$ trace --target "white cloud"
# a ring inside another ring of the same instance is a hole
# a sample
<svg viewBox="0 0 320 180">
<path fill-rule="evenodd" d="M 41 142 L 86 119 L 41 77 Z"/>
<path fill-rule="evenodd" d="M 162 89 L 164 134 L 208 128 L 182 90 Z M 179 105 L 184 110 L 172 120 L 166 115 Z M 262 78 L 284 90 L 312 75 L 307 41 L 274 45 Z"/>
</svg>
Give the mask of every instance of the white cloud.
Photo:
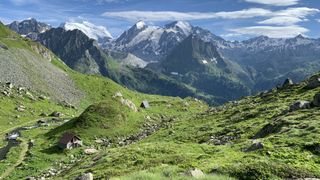
<svg viewBox="0 0 320 180">
<path fill-rule="evenodd" d="M 302 21 L 304 20 L 296 17 L 291 17 L 281 16 L 279 17 L 274 17 L 258 22 L 258 24 L 267 24 L 271 25 L 269 24 L 278 25 L 292 25 Z"/>
<path fill-rule="evenodd" d="M 320 24 L 320 19 L 316 19 L 316 22 L 317 20 Z"/>
<path fill-rule="evenodd" d="M 227 30 L 229 32 L 223 36 L 227 37 L 231 37 L 247 35 L 264 35 L 272 37 L 293 37 L 299 34 L 303 34 L 309 31 L 309 30 L 296 24 L 303 21 L 308 21 L 308 16 L 310 16 L 320 12 L 319 9 L 304 7 L 295 7 L 293 8 L 288 8 L 283 10 L 273 11 L 267 9 L 259 8 L 255 8 L 245 9 L 237 11 L 209 12 L 187 12 L 165 11 L 131 11 L 109 12 L 105 12 L 102 16 L 114 18 L 118 18 L 130 21 L 135 21 L 142 20 L 151 22 L 162 21 L 184 20 L 187 21 L 193 20 L 216 19 L 220 18 L 223 19 L 246 19 L 258 17 L 263 17 L 267 19 L 258 22 L 256 22 L 262 26 L 254 26 L 238 28 Z"/>
<path fill-rule="evenodd" d="M 296 8 L 289 8 L 284 10 L 276 11 L 273 14 L 274 17 L 272 17 L 263 21 L 258 22 L 258 24 L 265 24 L 284 25 L 293 25 L 299 22 L 305 21 L 309 20 L 306 17 L 320 12 L 320 10 L 319 9 L 304 7 L 298 7 Z"/>
<path fill-rule="evenodd" d="M 132 21 L 144 20 L 145 21 L 160 21 L 183 20 L 193 20 L 214 19 L 218 18 L 229 19 L 250 18 L 259 17 L 266 17 L 275 18 L 269 22 L 276 21 L 277 24 L 280 24 L 279 20 L 283 20 L 285 16 L 286 18 L 291 20 L 291 24 L 293 24 L 295 20 L 296 23 L 302 21 L 306 17 L 320 12 L 319 9 L 304 7 L 299 7 L 295 8 L 290 8 L 283 10 L 276 11 L 272 11 L 267 9 L 259 8 L 255 8 L 245 9 L 237 11 L 232 11 L 226 12 L 228 11 L 216 12 L 188 12 L 166 11 L 129 11 L 107 12 L 103 13 L 103 16 L 107 17 L 118 18 L 127 20 Z"/>
<path fill-rule="evenodd" d="M 307 16 L 315 14 L 320 12 L 320 10 L 315 8 L 301 7 L 297 7 L 295 8 L 289 8 L 287 9 L 274 12 L 274 15 L 272 16 L 285 16 L 296 17 L 303 18 Z"/>
<path fill-rule="evenodd" d="M 262 35 L 274 38 L 287 38 L 294 37 L 300 34 L 303 34 L 309 31 L 309 30 L 305 28 L 300 26 L 293 25 L 291 26 L 254 26 L 241 28 L 233 29 L 228 30 L 236 34 L 245 35 L 259 36 Z"/>
<path fill-rule="evenodd" d="M 266 5 L 281 6 L 289 6 L 298 4 L 299 0 L 245 0 L 246 2 L 257 3 Z"/>
<path fill-rule="evenodd" d="M 272 11 L 260 8 L 249 8 L 251 9 L 246 9 L 238 11 L 224 12 L 209 12 L 205 13 L 201 12 L 187 12 L 165 11 L 129 11 L 111 12 L 107 12 L 103 13 L 103 16 L 124 19 L 132 21 L 144 20 L 147 21 L 157 21 L 180 20 L 194 20 L 209 19 L 220 18 L 229 19 L 248 18 L 259 17 L 270 16 L 272 13 Z"/>
</svg>

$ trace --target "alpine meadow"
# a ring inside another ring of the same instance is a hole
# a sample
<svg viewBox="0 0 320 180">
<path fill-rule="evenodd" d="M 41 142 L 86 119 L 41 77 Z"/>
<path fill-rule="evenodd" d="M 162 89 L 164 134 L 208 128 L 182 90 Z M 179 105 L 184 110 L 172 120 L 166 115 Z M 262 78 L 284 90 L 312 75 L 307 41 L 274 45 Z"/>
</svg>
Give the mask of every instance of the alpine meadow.
<svg viewBox="0 0 320 180">
<path fill-rule="evenodd" d="M 258 180 L 280 179 L 291 180 L 320 180 L 320 3 L 313 0 L 162 0 L 7 0 L 0 3 L 0 179 L 11 180 L 92 180 L 96 179 L 125 180 Z"/>
</svg>

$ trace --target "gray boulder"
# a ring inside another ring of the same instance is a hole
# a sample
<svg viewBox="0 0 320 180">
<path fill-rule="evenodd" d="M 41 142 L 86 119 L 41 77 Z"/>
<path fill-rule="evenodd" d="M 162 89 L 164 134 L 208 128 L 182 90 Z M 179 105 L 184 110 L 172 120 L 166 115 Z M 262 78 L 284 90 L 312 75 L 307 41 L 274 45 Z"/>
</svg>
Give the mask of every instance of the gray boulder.
<svg viewBox="0 0 320 180">
<path fill-rule="evenodd" d="M 84 174 L 76 178 L 75 180 L 93 180 L 93 174 L 91 173 L 84 173 Z"/>
<path fill-rule="evenodd" d="M 313 89 L 319 87 L 320 87 L 320 78 L 317 74 L 316 76 L 312 76 L 308 81 L 306 87 L 305 85 L 305 89 Z"/>
<path fill-rule="evenodd" d="M 294 111 L 302 109 L 309 109 L 311 107 L 311 103 L 308 101 L 301 100 L 297 101 L 290 106 L 290 111 Z"/>
<path fill-rule="evenodd" d="M 197 179 L 201 178 L 205 175 L 201 170 L 197 169 L 193 169 L 189 171 L 189 175 L 195 179 Z"/>
</svg>

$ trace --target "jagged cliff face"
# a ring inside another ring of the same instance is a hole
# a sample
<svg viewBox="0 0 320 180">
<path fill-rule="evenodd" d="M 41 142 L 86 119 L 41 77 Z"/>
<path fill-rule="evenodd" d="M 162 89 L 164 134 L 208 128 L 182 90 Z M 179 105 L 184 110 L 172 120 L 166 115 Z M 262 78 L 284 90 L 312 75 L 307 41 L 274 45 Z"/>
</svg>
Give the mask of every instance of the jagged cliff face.
<svg viewBox="0 0 320 180">
<path fill-rule="evenodd" d="M 51 50 L 64 61 L 67 65 L 73 69 L 83 73 L 90 74 L 97 74 L 108 75 L 107 55 L 98 47 L 95 41 L 86 36 L 84 33 L 79 30 L 67 31 L 61 28 L 54 28 L 44 33 L 38 35 L 37 40 Z"/>
<path fill-rule="evenodd" d="M 8 25 L 6 26 L 8 27 L 12 30 L 24 36 L 26 36 L 32 39 L 36 39 L 38 34 L 41 33 L 42 33 L 52 28 L 51 27 L 51 26 L 45 23 L 39 22 L 36 19 L 32 18 L 30 19 L 19 22 L 17 21 L 15 21 Z"/>
</svg>

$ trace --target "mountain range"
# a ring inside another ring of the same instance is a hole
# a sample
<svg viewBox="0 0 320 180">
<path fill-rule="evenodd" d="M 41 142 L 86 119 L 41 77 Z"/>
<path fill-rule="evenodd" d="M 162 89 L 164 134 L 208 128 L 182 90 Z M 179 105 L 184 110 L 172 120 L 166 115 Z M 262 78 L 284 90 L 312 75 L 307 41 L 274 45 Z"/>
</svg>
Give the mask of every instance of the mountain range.
<svg viewBox="0 0 320 180">
<path fill-rule="evenodd" d="M 252 62 L 234 61 L 231 57 L 247 52 L 245 42 L 219 42 L 208 41 L 200 34 L 190 34 L 168 52 L 165 58 L 155 62 L 150 61 L 144 68 L 122 64 L 121 61 L 129 56 L 139 58 L 129 52 L 106 50 L 95 40 L 90 38 L 83 32 L 77 29 L 69 31 L 62 28 L 54 28 L 38 34 L 35 41 L 22 36 L 0 23 L 0 136 L 0 179 L 83 179 L 87 180 L 98 179 L 209 179 L 216 180 L 297 179 L 313 179 L 320 178 L 319 160 L 320 156 L 320 117 L 320 73 L 315 73 L 310 77 L 298 83 L 293 83 L 291 79 L 286 79 L 282 85 L 247 97 L 258 76 L 246 76 Z M 293 48 L 314 47 L 310 50 L 305 49 L 306 54 L 316 50 L 316 40 L 299 37 L 283 40 L 290 57 L 300 57 L 296 59 L 285 59 L 292 68 L 294 64 L 309 63 L 306 59 L 300 62 L 303 52 L 294 53 Z M 185 96 L 193 96 L 184 98 L 140 93 L 131 89 L 145 90 L 151 92 L 174 93 Z M 223 102 L 240 96 L 246 96 L 235 101 L 231 101 L 219 106 L 211 106 L 195 97 Z M 256 64 L 277 65 L 282 63 L 258 59 Z M 281 41 L 260 36 L 255 42 L 274 41 Z M 271 49 L 274 54 L 280 50 L 274 44 Z M 281 66 L 276 72 L 282 73 L 288 71 Z M 317 51 L 307 57 L 317 57 Z M 113 81 L 118 81 L 128 86 L 124 87 Z M 313 70 L 306 68 L 306 73 Z M 239 52 L 230 51 L 236 48 Z M 264 54 L 268 52 L 258 52 Z"/>
<path fill-rule="evenodd" d="M 200 27 L 195 27 L 186 22 L 178 21 L 167 24 L 162 27 L 150 26 L 140 20 L 117 38 L 112 38 L 105 28 L 96 26 L 88 22 L 78 23 L 64 23 L 61 27 L 39 32 L 36 39 L 54 52 L 69 66 L 78 71 L 91 74 L 100 74 L 111 78 L 122 85 L 147 93 L 155 93 L 165 95 L 175 95 L 183 97 L 187 94 L 202 98 L 213 104 L 220 103 L 271 88 L 289 77 L 297 82 L 314 73 L 320 68 L 319 59 L 320 40 L 308 38 L 301 35 L 288 39 L 280 39 L 263 36 L 240 42 L 233 42 L 225 40 Z M 169 90 L 159 90 L 159 83 L 154 83 L 148 88 L 144 88 L 149 81 L 135 73 L 144 71 L 146 77 L 153 70 L 153 82 L 161 80 L 168 84 L 176 84 Z M 22 31 L 10 28 L 18 33 L 31 31 L 27 28 Z M 22 21 L 22 24 L 34 25 L 33 21 Z M 184 90 L 174 91 L 179 86 Z M 224 94 L 226 86 L 228 94 Z M 15 22 L 7 26 L 12 27 Z M 137 67 L 140 71 L 135 70 Z"/>
</svg>

